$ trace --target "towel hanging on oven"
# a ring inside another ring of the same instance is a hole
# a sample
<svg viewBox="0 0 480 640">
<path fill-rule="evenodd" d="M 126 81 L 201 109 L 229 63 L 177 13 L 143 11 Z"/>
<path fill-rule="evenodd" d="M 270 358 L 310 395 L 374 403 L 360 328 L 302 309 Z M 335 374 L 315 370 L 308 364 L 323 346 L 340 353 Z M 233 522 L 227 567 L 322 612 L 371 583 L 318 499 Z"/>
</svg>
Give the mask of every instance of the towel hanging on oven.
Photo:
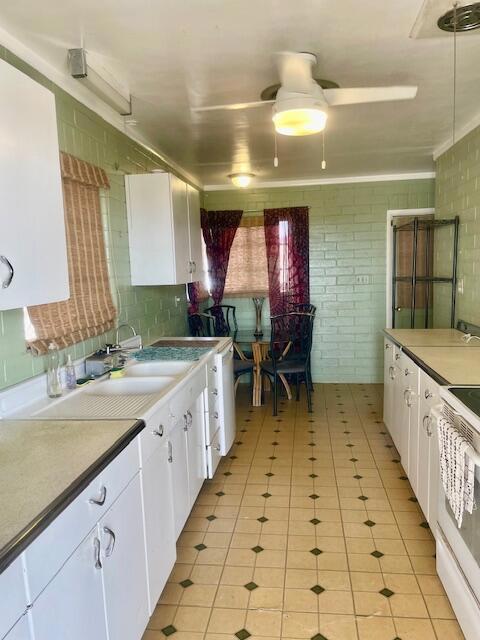
<svg viewBox="0 0 480 640">
<path fill-rule="evenodd" d="M 471 449 L 471 444 L 445 417 L 441 416 L 437 419 L 440 460 L 440 471 L 443 487 L 459 529 L 462 524 L 464 510 L 471 514 L 475 507 L 474 494 L 475 465 L 473 461 L 467 454 L 467 450 Z"/>
</svg>

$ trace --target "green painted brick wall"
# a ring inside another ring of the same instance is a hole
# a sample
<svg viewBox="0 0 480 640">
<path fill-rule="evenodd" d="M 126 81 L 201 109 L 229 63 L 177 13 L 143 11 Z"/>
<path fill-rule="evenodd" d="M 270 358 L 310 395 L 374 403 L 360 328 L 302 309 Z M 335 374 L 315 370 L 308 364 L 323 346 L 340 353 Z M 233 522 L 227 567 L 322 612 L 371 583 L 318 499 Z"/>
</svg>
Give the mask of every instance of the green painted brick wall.
<svg viewBox="0 0 480 640">
<path fill-rule="evenodd" d="M 458 278 L 463 279 L 464 293 L 457 295 L 456 318 L 480 325 L 480 127 L 477 127 L 438 158 L 436 164 L 436 217 L 449 218 L 459 214 L 460 220 L 458 266 Z M 440 267 L 451 262 L 451 231 L 448 233 L 444 233 L 437 243 L 435 252 L 436 264 Z M 435 298 L 436 322 L 442 322 L 447 318 L 450 307 L 447 287 Z"/>
<path fill-rule="evenodd" d="M 247 210 L 300 205 L 310 205 L 310 266 L 311 300 L 318 307 L 312 356 L 313 377 L 318 382 L 380 382 L 383 378 L 383 356 L 381 331 L 385 326 L 386 256 L 386 212 L 390 209 L 421 208 L 434 206 L 434 180 L 395 181 L 228 191 L 212 191 L 204 194 L 204 206 L 208 209 L 242 209 Z M 239 306 L 239 324 L 254 326 L 253 303 L 249 300 L 231 300 Z M 355 275 L 370 275 L 370 285 L 355 285 Z M 268 307 L 264 312 L 264 323 L 268 324 Z"/>
<path fill-rule="evenodd" d="M 119 322 L 127 321 L 134 326 L 147 342 L 165 335 L 185 335 L 187 331 L 185 291 L 185 286 L 134 287 L 130 286 L 130 272 L 128 246 L 128 236 L 124 181 L 124 174 L 149 171 L 155 168 L 169 168 L 161 163 L 157 157 L 117 130 L 1 46 L 0 57 L 55 92 L 60 149 L 106 169 L 112 188 L 102 193 L 101 198 L 102 211 L 112 292 L 119 312 Z M 0 388 L 6 387 L 43 372 L 45 367 L 44 358 L 34 357 L 26 350 L 23 323 L 23 313 L 21 309 L 0 312 Z M 102 336 L 77 344 L 69 350 L 74 358 L 82 357 L 91 353 L 107 342 L 114 342 L 114 331 Z M 175 300 L 178 295 L 182 301 L 176 307 Z"/>
</svg>

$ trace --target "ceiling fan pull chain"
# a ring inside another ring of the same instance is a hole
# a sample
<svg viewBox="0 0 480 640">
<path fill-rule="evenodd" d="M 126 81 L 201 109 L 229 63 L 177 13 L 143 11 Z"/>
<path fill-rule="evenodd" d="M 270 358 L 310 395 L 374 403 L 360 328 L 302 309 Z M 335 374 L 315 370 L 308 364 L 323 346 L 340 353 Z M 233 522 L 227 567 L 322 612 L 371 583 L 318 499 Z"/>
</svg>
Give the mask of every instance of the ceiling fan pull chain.
<svg viewBox="0 0 480 640">
<path fill-rule="evenodd" d="M 277 138 L 276 131 L 274 128 L 274 154 L 273 165 L 276 169 L 279 165 L 278 153 L 277 142 Z"/>
<path fill-rule="evenodd" d="M 326 169 L 325 150 L 325 130 L 323 130 L 322 133 L 322 158 L 321 169 L 324 170 Z"/>
</svg>

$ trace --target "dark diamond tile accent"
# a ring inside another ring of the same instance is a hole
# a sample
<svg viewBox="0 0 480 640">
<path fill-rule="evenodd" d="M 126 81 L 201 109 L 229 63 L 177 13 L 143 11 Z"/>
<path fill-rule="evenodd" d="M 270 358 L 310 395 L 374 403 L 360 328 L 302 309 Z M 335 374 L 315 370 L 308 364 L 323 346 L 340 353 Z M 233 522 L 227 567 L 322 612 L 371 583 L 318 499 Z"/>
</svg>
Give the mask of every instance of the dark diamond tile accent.
<svg viewBox="0 0 480 640">
<path fill-rule="evenodd" d="M 308 496 L 313 500 L 315 500 L 319 498 L 320 496 L 316 494 L 312 494 Z"/>
<path fill-rule="evenodd" d="M 344 431 L 343 433 L 347 435 L 351 433 L 350 431 Z"/>
<path fill-rule="evenodd" d="M 241 433 L 246 433 L 247 431 L 247 429 L 243 429 L 242 428 Z"/>
<path fill-rule="evenodd" d="M 382 435 L 386 435 L 388 434 L 384 431 L 380 431 L 379 434 Z"/>
<path fill-rule="evenodd" d="M 378 559 L 384 556 L 385 555 L 381 552 L 377 550 L 376 550 L 372 552 L 371 552 L 370 556 L 371 555 L 376 558 Z"/>
<path fill-rule="evenodd" d="M 257 584 L 253 582 L 250 582 L 246 584 L 245 583 L 244 588 L 245 588 L 249 591 L 252 591 L 259 587 L 258 586 Z"/>
<path fill-rule="evenodd" d="M 277 459 L 276 456 L 270 456 L 269 459 L 272 460 L 276 460 Z"/>
<path fill-rule="evenodd" d="M 428 522 L 425 521 L 421 523 L 420 524 L 419 526 L 425 529 L 430 529 L 430 527 L 428 523 Z"/>
<path fill-rule="evenodd" d="M 235 636 L 240 640 L 245 640 L 251 636 L 251 634 L 245 629 L 241 629 L 235 633 Z"/>
<path fill-rule="evenodd" d="M 308 430 L 308 433 L 313 434 L 316 432 L 313 430 Z"/>
<path fill-rule="evenodd" d="M 364 501 L 368 500 L 368 497 L 363 495 L 359 496 L 358 495 L 358 499 L 362 501 Z"/>
<path fill-rule="evenodd" d="M 389 448 L 389 449 L 393 448 L 393 445 L 388 444 L 384 446 L 386 447 L 384 448 Z"/>
<path fill-rule="evenodd" d="M 314 457 L 307 458 L 311 461 L 315 461 L 318 460 Z"/>
<path fill-rule="evenodd" d="M 265 474 L 265 476 L 270 477 L 274 476 L 275 474 L 271 472 L 269 472 Z"/>
<path fill-rule="evenodd" d="M 216 496 L 221 497 L 225 495 L 226 494 L 222 491 L 217 492 L 215 495 L 218 495 Z"/>
<path fill-rule="evenodd" d="M 410 501 L 416 503 L 418 502 L 417 498 L 414 496 L 411 497 L 407 499 Z"/>
<path fill-rule="evenodd" d="M 351 448 L 355 446 L 353 444 L 349 443 L 350 444 L 346 444 L 346 448 L 347 447 Z"/>
<path fill-rule="evenodd" d="M 353 476 L 353 478 L 358 480 L 363 478 L 363 476 L 357 474 Z"/>
<path fill-rule="evenodd" d="M 314 518 L 310 520 L 310 524 L 311 523 L 314 525 L 318 525 L 321 521 L 319 519 L 315 518 Z"/>
<path fill-rule="evenodd" d="M 165 627 L 161 629 L 161 630 L 166 637 L 167 635 L 167 637 L 177 632 L 177 630 L 173 625 L 169 625 Z"/>
<path fill-rule="evenodd" d="M 199 551 L 199 552 L 207 548 L 207 546 L 202 543 L 195 545 L 195 547 L 193 547 Z"/>
<path fill-rule="evenodd" d="M 310 590 L 316 594 L 317 595 L 318 595 L 324 592 L 325 590 L 324 588 L 317 584 L 317 585 L 312 586 Z"/>
<path fill-rule="evenodd" d="M 319 633 L 318 633 L 312 637 L 311 640 L 329 640 L 326 637 Z"/>
<path fill-rule="evenodd" d="M 236 441 L 235 444 L 237 445 L 241 445 L 244 443 L 241 441 Z"/>
<path fill-rule="evenodd" d="M 350 458 L 352 459 L 348 459 L 352 462 L 356 462 L 359 460 L 355 458 Z"/>
<path fill-rule="evenodd" d="M 258 521 L 262 523 L 269 521 L 267 520 L 269 519 L 264 516 L 257 518 Z"/>
<path fill-rule="evenodd" d="M 395 463 L 400 463 L 400 460 L 398 459 L 392 459 L 392 462 Z"/>
<path fill-rule="evenodd" d="M 186 580 L 182 580 L 179 584 L 184 588 L 188 588 L 188 587 L 193 585 L 194 583 L 189 579 L 184 579 Z"/>
<path fill-rule="evenodd" d="M 312 442 L 311 443 L 310 441 L 309 446 L 314 447 L 316 446 L 316 443 Z"/>
<path fill-rule="evenodd" d="M 310 553 L 311 553 L 316 556 L 320 555 L 322 552 L 323 554 L 322 550 L 321 550 L 316 547 L 312 549 L 311 548 Z"/>
<path fill-rule="evenodd" d="M 403 475 L 398 478 L 401 480 L 408 480 L 408 477 L 404 475 Z"/>
<path fill-rule="evenodd" d="M 271 443 L 274 447 L 275 446 L 279 444 L 277 441 L 275 441 Z"/>
<path fill-rule="evenodd" d="M 212 521 L 218 518 L 216 516 L 212 514 L 212 515 L 207 516 L 206 519 L 210 521 Z"/>
<path fill-rule="evenodd" d="M 394 595 L 394 592 L 387 588 L 384 588 L 378 592 L 386 598 L 389 598 Z"/>
<path fill-rule="evenodd" d="M 251 550 L 255 552 L 255 553 L 259 553 L 263 551 L 264 549 L 260 546 L 258 545 L 254 547 Z"/>
<path fill-rule="evenodd" d="M 376 525 L 376 523 L 375 522 L 371 520 L 368 520 L 364 522 L 365 525 L 369 527 L 372 527 Z"/>
<path fill-rule="evenodd" d="M 232 472 L 228 471 L 226 473 L 225 471 L 223 475 L 226 476 L 231 476 L 232 474 Z"/>
<path fill-rule="evenodd" d="M 308 476 L 311 478 L 317 478 L 318 476 L 317 474 L 313 473 Z"/>
<path fill-rule="evenodd" d="M 271 494 L 267 492 L 262 494 L 261 493 L 262 497 L 263 497 L 267 499 L 267 498 L 271 497 L 272 494 Z"/>
<path fill-rule="evenodd" d="M 233 456 L 229 456 L 231 457 L 229 458 L 233 460 L 238 458 L 237 457 L 236 455 L 231 455 Z"/>
</svg>

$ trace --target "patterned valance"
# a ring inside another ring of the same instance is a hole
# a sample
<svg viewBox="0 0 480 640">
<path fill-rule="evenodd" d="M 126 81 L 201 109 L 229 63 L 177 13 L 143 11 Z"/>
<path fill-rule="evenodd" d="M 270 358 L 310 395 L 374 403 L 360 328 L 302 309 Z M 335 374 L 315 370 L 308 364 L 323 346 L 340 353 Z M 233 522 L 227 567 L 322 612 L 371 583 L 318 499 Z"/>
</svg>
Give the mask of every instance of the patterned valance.
<svg viewBox="0 0 480 640">
<path fill-rule="evenodd" d="M 108 189 L 110 186 L 106 172 L 101 168 L 89 163 L 69 154 L 60 152 L 60 161 L 62 178 L 71 180 L 85 185 Z"/>
</svg>

